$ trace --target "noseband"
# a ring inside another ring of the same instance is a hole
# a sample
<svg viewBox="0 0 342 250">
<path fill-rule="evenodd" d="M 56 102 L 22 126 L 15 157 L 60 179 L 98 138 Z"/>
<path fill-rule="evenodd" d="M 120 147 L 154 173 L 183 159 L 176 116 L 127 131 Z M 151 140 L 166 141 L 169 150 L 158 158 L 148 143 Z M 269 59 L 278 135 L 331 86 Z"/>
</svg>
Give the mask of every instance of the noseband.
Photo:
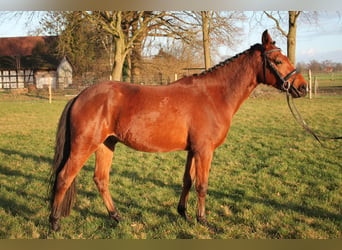
<svg viewBox="0 0 342 250">
<path fill-rule="evenodd" d="M 292 76 L 298 73 L 296 68 L 293 70 L 284 77 L 282 77 L 278 71 L 270 61 L 270 60 L 267 55 L 273 52 L 282 50 L 280 48 L 276 48 L 262 53 L 263 58 L 264 74 L 264 82 L 266 82 L 266 67 L 269 66 L 277 76 L 279 81 L 277 81 L 281 84 L 277 86 L 282 90 L 288 92 L 289 92 L 290 89 L 295 92 L 299 95 L 299 94 L 298 90 L 294 87 L 293 86 L 295 79 L 291 82 L 288 81 L 291 77 Z"/>
</svg>

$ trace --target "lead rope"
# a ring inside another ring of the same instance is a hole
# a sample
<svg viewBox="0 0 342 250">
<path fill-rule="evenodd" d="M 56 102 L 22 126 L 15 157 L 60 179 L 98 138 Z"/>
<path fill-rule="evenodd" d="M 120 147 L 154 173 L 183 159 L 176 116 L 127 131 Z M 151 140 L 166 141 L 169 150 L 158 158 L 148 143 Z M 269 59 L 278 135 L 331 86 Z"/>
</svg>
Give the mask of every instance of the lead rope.
<svg viewBox="0 0 342 250">
<path fill-rule="evenodd" d="M 289 92 L 287 91 L 286 93 L 288 106 L 294 118 L 299 125 L 304 128 L 304 130 L 308 132 L 310 134 L 319 142 L 322 147 L 329 149 L 337 149 L 337 147 L 333 148 L 327 146 L 323 144 L 322 140 L 338 140 L 342 139 L 342 137 L 328 137 L 317 135 L 308 125 L 302 117 L 293 101 L 293 99 Z M 291 105 L 292 103 L 292 107 Z"/>
</svg>

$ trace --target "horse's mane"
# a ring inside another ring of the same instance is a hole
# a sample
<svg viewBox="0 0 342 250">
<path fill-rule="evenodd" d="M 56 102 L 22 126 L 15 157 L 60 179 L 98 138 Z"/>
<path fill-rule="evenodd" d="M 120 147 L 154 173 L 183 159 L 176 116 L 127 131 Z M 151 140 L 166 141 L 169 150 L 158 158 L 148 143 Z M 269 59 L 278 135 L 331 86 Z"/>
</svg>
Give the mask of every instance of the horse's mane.
<svg viewBox="0 0 342 250">
<path fill-rule="evenodd" d="M 260 44 L 255 44 L 250 47 L 250 49 L 248 49 L 242 52 L 237 54 L 234 56 L 227 59 L 226 60 L 219 63 L 212 67 L 207 70 L 204 71 L 200 73 L 196 73 L 192 75 L 194 76 L 200 76 L 205 75 L 208 73 L 215 71 L 215 70 L 224 66 L 232 62 L 236 59 L 240 57 L 240 56 L 248 53 L 255 50 L 262 50 L 262 45 Z"/>
</svg>

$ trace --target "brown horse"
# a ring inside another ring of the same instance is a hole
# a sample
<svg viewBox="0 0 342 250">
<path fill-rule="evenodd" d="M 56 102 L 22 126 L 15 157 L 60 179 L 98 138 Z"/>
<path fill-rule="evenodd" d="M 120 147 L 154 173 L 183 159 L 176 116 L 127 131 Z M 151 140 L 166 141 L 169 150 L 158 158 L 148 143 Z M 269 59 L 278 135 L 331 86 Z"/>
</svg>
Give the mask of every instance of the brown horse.
<svg viewBox="0 0 342 250">
<path fill-rule="evenodd" d="M 142 86 L 119 82 L 106 82 L 92 86 L 84 90 L 67 104 L 61 116 L 58 127 L 53 168 L 51 195 L 51 211 L 50 220 L 53 230 L 59 229 L 59 217 L 69 215 L 75 192 L 75 177 L 91 154 L 96 153 L 96 164 L 94 178 L 96 184 L 111 218 L 119 222 L 121 218 L 113 202 L 108 188 L 110 167 L 116 143 L 120 142 L 136 150 L 147 152 L 168 152 L 178 150 L 184 150 L 188 152 L 183 182 L 183 188 L 178 206 L 178 211 L 181 216 L 188 220 L 186 210 L 189 191 L 194 181 L 198 199 L 198 205 L 196 214 L 198 222 L 207 224 L 205 216 L 205 201 L 208 185 L 208 177 L 214 150 L 225 141 L 233 116 L 242 103 L 259 83 L 264 83 L 288 92 L 294 97 L 305 96 L 307 84 L 302 75 L 298 73 L 285 55 L 277 48 L 266 30 L 262 35 L 262 44 L 256 44 L 249 49 L 199 75 L 194 75 L 183 78 L 167 86 Z"/>
</svg>

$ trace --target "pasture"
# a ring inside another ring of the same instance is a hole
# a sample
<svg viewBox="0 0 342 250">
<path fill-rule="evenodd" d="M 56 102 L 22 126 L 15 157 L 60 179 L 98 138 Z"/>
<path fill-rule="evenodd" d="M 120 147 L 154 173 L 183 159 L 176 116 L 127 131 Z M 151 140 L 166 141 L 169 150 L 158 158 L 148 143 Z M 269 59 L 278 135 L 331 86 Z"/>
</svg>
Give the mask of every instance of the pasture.
<svg viewBox="0 0 342 250">
<path fill-rule="evenodd" d="M 324 149 L 294 121 L 287 106 L 284 94 L 274 93 L 248 99 L 234 117 L 232 127 L 224 144 L 215 151 L 209 181 L 209 187 L 207 199 L 207 219 L 217 227 L 217 231 L 213 231 L 197 223 L 195 219 L 196 196 L 193 187 L 190 194 L 188 211 L 194 223 L 187 223 L 177 213 L 177 206 L 181 188 L 186 152 L 155 154 L 136 152 L 120 144 L 116 148 L 111 174 L 110 187 L 114 200 L 125 220 L 118 224 L 108 220 L 108 215 L 99 193 L 93 181 L 94 156 L 86 163 L 77 179 L 78 194 L 76 204 L 69 217 L 62 219 L 62 231 L 50 233 L 48 219 L 49 213 L 48 186 L 57 122 L 67 99 L 62 97 L 55 99 L 51 105 L 46 99 L 24 95 L 11 95 L 0 93 L 0 239 L 31 239 L 205 239 L 315 239 L 322 238 L 326 239 L 341 238 L 342 220 L 342 183 L 341 169 L 342 165 L 341 142 L 326 142 L 329 147 L 339 147 L 335 150 Z M 296 104 L 304 117 L 312 128 L 326 135 L 342 136 L 342 95 L 325 96 L 320 95 L 312 100 L 307 98 L 295 100 Z"/>
</svg>

